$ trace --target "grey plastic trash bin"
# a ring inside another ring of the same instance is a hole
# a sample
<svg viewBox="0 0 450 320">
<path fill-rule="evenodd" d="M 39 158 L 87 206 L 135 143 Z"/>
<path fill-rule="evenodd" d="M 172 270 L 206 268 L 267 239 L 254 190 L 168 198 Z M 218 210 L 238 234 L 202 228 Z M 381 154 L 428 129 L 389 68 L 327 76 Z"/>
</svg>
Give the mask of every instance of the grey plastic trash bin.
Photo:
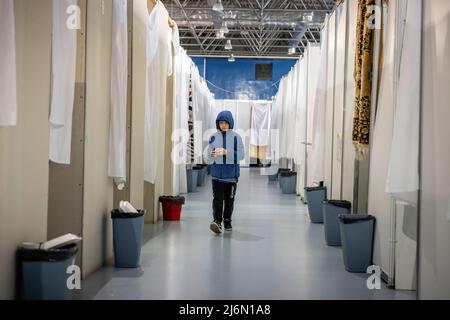
<svg viewBox="0 0 450 320">
<path fill-rule="evenodd" d="M 67 285 L 67 281 L 71 275 L 67 273 L 68 268 L 75 264 L 75 256 L 79 249 L 75 243 L 62 248 L 46 250 L 36 249 L 26 249 L 22 248 L 18 250 L 17 254 L 20 278 L 20 298 L 26 300 L 70 300 L 72 297 L 72 292 Z"/>
<path fill-rule="evenodd" d="M 138 213 L 123 213 L 116 209 L 111 212 L 111 216 L 113 223 L 113 236 L 114 258 L 116 268 L 135 268 L 139 267 L 142 242 L 145 210 L 138 210 Z"/>
<path fill-rule="evenodd" d="M 342 243 L 344 264 L 347 271 L 355 273 L 366 273 L 368 267 L 372 265 L 373 244 L 375 221 L 375 217 L 368 215 L 339 215 L 341 237 Z"/>
<path fill-rule="evenodd" d="M 268 181 L 270 182 L 274 182 L 278 180 L 278 173 L 275 174 L 269 175 L 268 176 Z"/>
<path fill-rule="evenodd" d="M 194 170 L 198 170 L 197 186 L 200 187 L 204 185 L 206 180 L 207 170 L 206 166 L 202 165 L 197 165 L 199 166 L 194 167 Z"/>
<path fill-rule="evenodd" d="M 323 201 L 323 215 L 324 221 L 325 239 L 327 246 L 341 246 L 341 241 L 339 221 L 338 215 L 350 214 L 351 207 L 351 203 L 349 201 L 331 200 L 327 201 Z"/>
<path fill-rule="evenodd" d="M 188 169 L 186 170 L 187 174 L 187 180 L 188 192 L 191 193 L 196 191 L 197 189 L 197 182 L 199 170 Z"/>
<path fill-rule="evenodd" d="M 278 170 L 278 174 L 277 178 L 279 181 L 279 185 L 281 189 L 281 174 L 284 173 L 291 172 L 291 169 L 285 168 L 281 168 Z"/>
<path fill-rule="evenodd" d="M 296 194 L 297 178 L 297 173 L 295 172 L 283 172 L 281 173 L 280 174 L 280 179 L 281 189 L 283 194 Z"/>
<path fill-rule="evenodd" d="M 327 189 L 323 185 L 319 187 L 309 187 L 305 188 L 305 191 L 308 208 L 310 218 L 312 223 L 323 223 L 323 201 L 327 199 Z"/>
</svg>

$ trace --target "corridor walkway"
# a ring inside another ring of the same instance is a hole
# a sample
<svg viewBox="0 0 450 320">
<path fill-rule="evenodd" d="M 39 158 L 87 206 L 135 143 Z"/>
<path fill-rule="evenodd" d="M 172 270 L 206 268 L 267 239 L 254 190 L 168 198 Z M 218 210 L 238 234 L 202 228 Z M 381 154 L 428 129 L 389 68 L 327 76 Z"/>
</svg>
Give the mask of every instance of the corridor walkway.
<svg viewBox="0 0 450 320">
<path fill-rule="evenodd" d="M 323 226 L 309 224 L 306 207 L 297 196 L 282 195 L 277 183 L 268 183 L 267 178 L 259 175 L 259 169 L 243 169 L 238 191 L 232 232 L 216 236 L 208 229 L 211 218 L 211 184 L 209 176 L 207 184 L 196 193 L 188 195 L 181 222 L 163 222 L 145 227 L 145 243 L 142 250 L 141 269 L 128 270 L 105 267 L 82 282 L 83 290 L 77 294 L 77 299 L 353 299 L 414 299 L 414 293 L 396 291 L 385 288 L 371 291 L 366 288 L 367 275 L 346 273 L 343 265 L 341 249 L 325 246 Z"/>
</svg>

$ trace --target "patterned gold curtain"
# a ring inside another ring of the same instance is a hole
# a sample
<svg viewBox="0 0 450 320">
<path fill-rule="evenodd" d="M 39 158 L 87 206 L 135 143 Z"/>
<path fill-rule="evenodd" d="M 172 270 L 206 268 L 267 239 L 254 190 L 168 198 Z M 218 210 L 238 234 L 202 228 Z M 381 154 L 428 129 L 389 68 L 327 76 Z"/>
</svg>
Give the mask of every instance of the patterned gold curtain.
<svg viewBox="0 0 450 320">
<path fill-rule="evenodd" d="M 358 0 L 358 16 L 356 41 L 355 64 L 355 74 L 354 74 L 356 86 L 353 122 L 353 143 L 355 146 L 358 158 L 361 159 L 364 155 L 368 153 L 369 147 L 370 127 L 371 105 L 373 70 L 374 42 L 374 34 L 373 21 L 370 20 L 374 14 L 372 10 L 369 10 L 369 6 L 375 5 L 375 0 Z"/>
</svg>

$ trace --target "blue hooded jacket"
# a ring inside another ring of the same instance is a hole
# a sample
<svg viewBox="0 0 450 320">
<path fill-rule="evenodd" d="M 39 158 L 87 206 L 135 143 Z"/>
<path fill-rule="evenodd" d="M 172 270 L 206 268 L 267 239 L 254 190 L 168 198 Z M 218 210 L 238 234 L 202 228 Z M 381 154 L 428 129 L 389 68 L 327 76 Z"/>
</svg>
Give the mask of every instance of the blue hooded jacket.
<svg viewBox="0 0 450 320">
<path fill-rule="evenodd" d="M 206 156 L 208 164 L 212 164 L 211 171 L 212 178 L 228 180 L 237 179 L 240 177 L 240 167 L 239 163 L 245 158 L 245 151 L 243 142 L 241 136 L 233 130 L 234 128 L 234 120 L 231 111 L 221 111 L 216 118 L 216 127 L 218 131 L 214 134 L 210 138 Z M 211 151 L 216 148 L 223 148 L 227 150 L 227 155 L 214 158 L 211 157 Z M 225 134 L 220 130 L 219 121 L 226 121 L 229 125 L 229 129 Z"/>
</svg>

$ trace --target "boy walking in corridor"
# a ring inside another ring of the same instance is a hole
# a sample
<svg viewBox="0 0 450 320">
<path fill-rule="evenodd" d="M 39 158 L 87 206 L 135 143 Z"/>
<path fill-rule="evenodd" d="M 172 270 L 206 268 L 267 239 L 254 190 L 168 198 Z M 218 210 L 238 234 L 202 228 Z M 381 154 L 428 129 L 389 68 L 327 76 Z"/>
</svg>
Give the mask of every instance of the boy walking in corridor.
<svg viewBox="0 0 450 320">
<path fill-rule="evenodd" d="M 222 221 L 225 231 L 232 231 L 232 224 L 231 224 L 237 185 L 240 174 L 240 161 L 244 159 L 245 153 L 243 142 L 241 136 L 234 131 L 234 120 L 231 111 L 223 111 L 217 116 L 216 123 L 217 132 L 210 137 L 207 153 L 208 164 L 212 164 L 211 170 L 213 191 L 213 211 L 214 221 L 210 224 L 210 228 L 214 233 L 218 234 L 222 233 Z"/>
</svg>

